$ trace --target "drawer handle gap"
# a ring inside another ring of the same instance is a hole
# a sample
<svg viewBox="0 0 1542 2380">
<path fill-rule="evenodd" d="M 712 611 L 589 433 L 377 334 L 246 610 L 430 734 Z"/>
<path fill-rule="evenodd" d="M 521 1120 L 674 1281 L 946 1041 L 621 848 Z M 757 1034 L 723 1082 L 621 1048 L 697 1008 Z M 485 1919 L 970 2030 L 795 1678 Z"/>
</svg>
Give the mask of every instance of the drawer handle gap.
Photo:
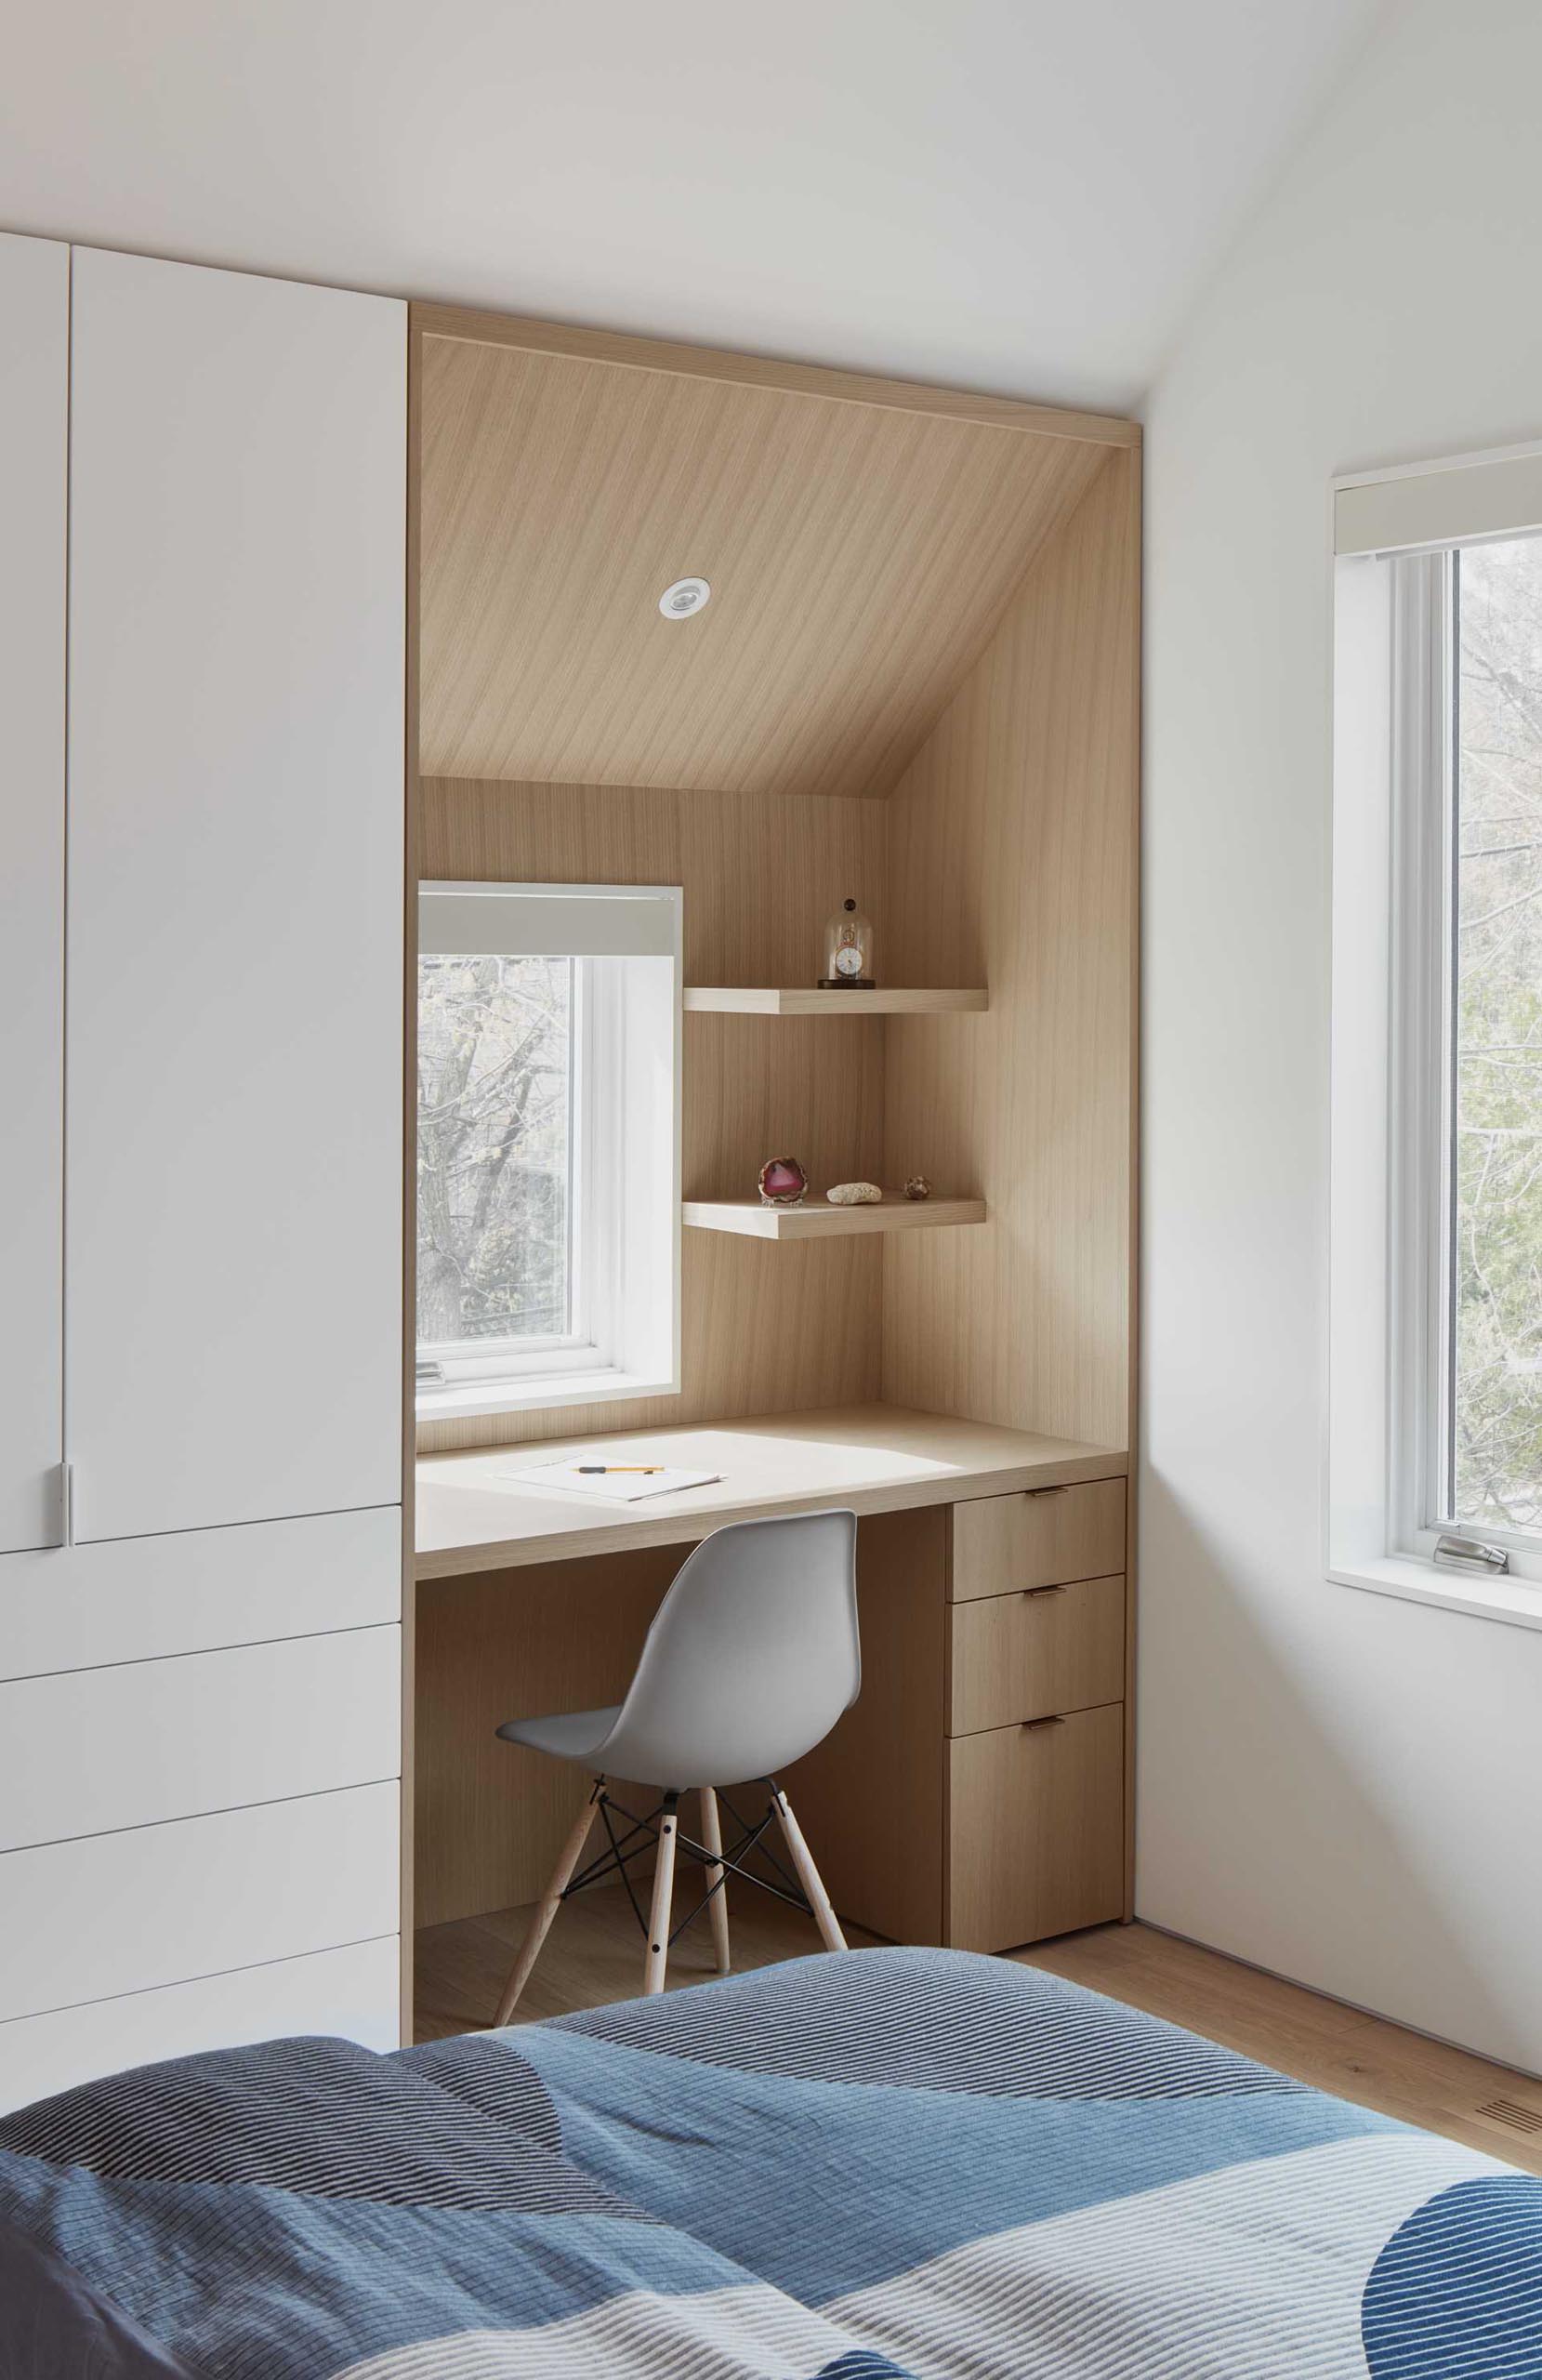
<svg viewBox="0 0 1542 2380">
<path fill-rule="evenodd" d="M 1063 1593 L 1067 1590 L 1063 1582 L 1033 1587 L 1021 1591 L 1024 1598 L 1038 1598 Z"/>
<path fill-rule="evenodd" d="M 1068 1492 L 1070 1483 L 1061 1484 L 1032 1488 L 1024 1491 L 1027 1495 L 1036 1499 L 1058 1496 Z"/>
<path fill-rule="evenodd" d="M 1024 1731 L 1035 1731 L 1057 1726 L 1066 1724 L 1063 1715 L 1049 1715 L 1025 1721 L 1021 1725 Z"/>
</svg>

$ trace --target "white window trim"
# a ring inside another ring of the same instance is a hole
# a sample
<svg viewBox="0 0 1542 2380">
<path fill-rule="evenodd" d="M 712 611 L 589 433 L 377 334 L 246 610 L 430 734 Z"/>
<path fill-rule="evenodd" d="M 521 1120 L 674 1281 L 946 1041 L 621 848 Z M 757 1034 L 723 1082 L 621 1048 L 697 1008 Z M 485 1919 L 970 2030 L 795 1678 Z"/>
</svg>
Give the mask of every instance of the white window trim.
<svg viewBox="0 0 1542 2380">
<path fill-rule="evenodd" d="M 1427 1521 L 1437 1507 L 1443 1434 L 1449 1425 L 1450 1320 L 1444 1244 L 1452 1194 L 1449 1157 L 1449 959 L 1453 903 L 1447 854 L 1453 793 L 1449 729 L 1453 662 L 1449 562 L 1445 552 L 1402 553 L 1389 563 L 1393 651 L 1390 841 L 1390 1315 L 1389 1551 L 1429 1561 L 1440 1531 Z"/>
<path fill-rule="evenodd" d="M 1450 897 L 1429 827 L 1444 826 L 1450 795 L 1446 729 L 1450 637 L 1437 553 L 1424 563 L 1418 532 L 1438 517 L 1446 545 L 1532 533 L 1542 506 L 1542 444 L 1338 481 L 1331 494 L 1335 582 L 1333 798 L 1333 960 L 1326 1416 L 1325 1456 L 1325 1576 L 1335 1582 L 1513 1625 L 1542 1629 L 1542 1561 L 1533 1541 L 1485 1526 L 1476 1534 L 1510 1551 L 1510 1573 L 1495 1578 L 1438 1568 L 1430 1559 L 1437 1531 L 1425 1526 L 1443 1421 L 1423 1393 L 1419 1368 L 1445 1352 L 1439 1241 L 1448 1193 L 1444 1099 L 1430 1096 L 1445 1055 Z M 1496 527 L 1494 490 L 1504 483 L 1534 490 L 1511 528 Z M 1392 719 L 1392 636 L 1400 638 L 1401 717 Z M 1393 813 L 1400 775 L 1423 818 Z M 1401 492 L 1388 483 L 1434 476 L 1438 487 Z M 1387 504 L 1363 505 L 1361 491 L 1387 489 Z M 1489 472 L 1492 463 L 1530 465 L 1521 475 Z M 1393 531 L 1379 550 L 1359 540 Z M 1409 1430 L 1415 1409 L 1428 1426 Z"/>
<path fill-rule="evenodd" d="M 613 1195 L 601 1201 L 580 1191 L 573 1244 L 574 1333 L 526 1342 L 487 1342 L 474 1355 L 452 1344 L 419 1346 L 419 1359 L 444 1364 L 447 1378 L 417 1385 L 416 1410 L 420 1421 L 479 1417 L 679 1392 L 682 989 L 682 894 L 680 887 L 531 885 L 432 882 L 419 888 L 422 909 L 435 899 L 506 902 L 523 945 L 556 953 L 578 932 L 606 946 L 575 968 L 578 1099 L 572 1179 L 580 1185 L 605 1179 Z M 627 963 L 638 957 L 668 959 L 667 993 L 650 992 L 641 1002 Z M 649 1103 L 657 1076 L 641 1074 L 664 1044 L 668 1051 L 668 1113 L 662 1120 Z M 608 1337 L 592 1328 L 596 1313 L 612 1320 Z M 668 1249 L 667 1277 L 660 1281 L 659 1250 Z M 645 1143 L 650 1162 L 639 1167 L 634 1151 Z"/>
</svg>

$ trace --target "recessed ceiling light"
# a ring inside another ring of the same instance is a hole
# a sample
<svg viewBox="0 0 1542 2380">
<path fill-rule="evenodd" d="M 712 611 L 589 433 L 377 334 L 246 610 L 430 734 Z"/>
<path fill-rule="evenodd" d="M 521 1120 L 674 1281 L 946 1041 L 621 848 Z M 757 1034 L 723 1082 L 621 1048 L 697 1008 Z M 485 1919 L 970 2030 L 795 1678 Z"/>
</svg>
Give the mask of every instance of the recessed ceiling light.
<svg viewBox="0 0 1542 2380">
<path fill-rule="evenodd" d="M 711 592 L 708 582 L 699 577 L 687 577 L 677 581 L 667 588 L 659 600 L 659 611 L 667 619 L 678 620 L 692 617 L 705 608 Z"/>
</svg>

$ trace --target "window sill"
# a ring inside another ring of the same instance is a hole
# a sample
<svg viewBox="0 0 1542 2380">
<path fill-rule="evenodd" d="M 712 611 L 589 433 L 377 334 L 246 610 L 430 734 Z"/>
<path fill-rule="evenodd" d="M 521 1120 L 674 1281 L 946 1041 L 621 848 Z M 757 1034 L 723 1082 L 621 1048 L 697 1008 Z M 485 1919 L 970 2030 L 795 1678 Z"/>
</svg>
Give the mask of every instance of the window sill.
<svg viewBox="0 0 1542 2380">
<path fill-rule="evenodd" d="M 415 1410 L 419 1422 L 474 1418 L 679 1393 L 679 1380 L 629 1373 L 611 1367 L 580 1373 L 551 1373 L 510 1381 L 483 1381 L 430 1387 L 417 1392 Z"/>
<path fill-rule="evenodd" d="M 1408 1556 L 1368 1560 L 1352 1566 L 1330 1567 L 1327 1575 L 1334 1582 L 1507 1624 L 1542 1631 L 1542 1583 L 1517 1577 L 1468 1577 Z"/>
</svg>

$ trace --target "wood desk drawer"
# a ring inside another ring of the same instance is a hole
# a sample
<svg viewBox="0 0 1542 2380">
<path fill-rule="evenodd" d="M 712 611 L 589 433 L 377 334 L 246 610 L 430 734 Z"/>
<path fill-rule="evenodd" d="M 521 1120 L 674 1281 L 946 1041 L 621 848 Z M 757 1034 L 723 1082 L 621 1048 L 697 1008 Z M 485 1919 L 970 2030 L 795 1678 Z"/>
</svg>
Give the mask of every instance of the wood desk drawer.
<svg viewBox="0 0 1542 2380">
<path fill-rule="evenodd" d="M 1122 1574 L 1126 1566 L 1126 1486 L 1122 1477 L 960 1502 L 954 1505 L 950 1596 L 956 1603 L 1035 1587 Z"/>
<path fill-rule="evenodd" d="M 401 1774 L 401 1630 L 393 1625 L 15 1681 L 0 1686 L 0 1852 L 374 1782 Z"/>
<path fill-rule="evenodd" d="M 1119 1702 L 1125 1696 L 1125 1580 L 1111 1577 L 973 1600 L 952 1611 L 947 1732 L 961 1736 L 1032 1719 Z"/>
<path fill-rule="evenodd" d="M 1008 1727 L 953 1739 L 948 1745 L 949 1803 L 948 1942 L 954 1947 L 992 1952 L 1114 1919 L 1121 1913 L 1123 1888 L 1123 1707 L 1114 1705 L 1066 1715 L 1037 1726 Z"/>
</svg>

